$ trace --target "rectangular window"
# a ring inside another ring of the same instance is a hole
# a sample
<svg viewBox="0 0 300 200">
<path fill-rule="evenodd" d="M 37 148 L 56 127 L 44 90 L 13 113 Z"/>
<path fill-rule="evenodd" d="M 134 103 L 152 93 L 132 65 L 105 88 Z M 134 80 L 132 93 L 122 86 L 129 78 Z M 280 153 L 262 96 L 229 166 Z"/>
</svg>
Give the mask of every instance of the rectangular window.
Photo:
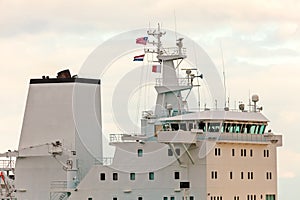
<svg viewBox="0 0 300 200">
<path fill-rule="evenodd" d="M 130 173 L 130 180 L 135 180 L 135 173 Z"/>
<path fill-rule="evenodd" d="M 250 173 L 249 171 L 248 173 L 248 179 L 250 179 L 251 178 Z"/>
<path fill-rule="evenodd" d="M 241 149 L 241 155 L 242 157 L 246 157 L 246 149 Z"/>
<path fill-rule="evenodd" d="M 168 156 L 173 156 L 173 152 L 172 149 L 168 149 Z"/>
<path fill-rule="evenodd" d="M 168 200 L 168 197 L 164 196 L 163 199 L 164 200 Z"/>
<path fill-rule="evenodd" d="M 230 172 L 230 179 L 234 178 L 233 177 L 233 172 Z"/>
<path fill-rule="evenodd" d="M 105 173 L 100 173 L 100 180 L 103 180 L 101 181 L 105 180 Z"/>
<path fill-rule="evenodd" d="M 190 196 L 189 200 L 190 198 L 190 200 L 194 200 L 194 196 Z"/>
<path fill-rule="evenodd" d="M 143 198 L 142 197 L 138 197 L 138 200 L 142 200 Z"/>
<path fill-rule="evenodd" d="M 149 180 L 154 180 L 154 172 L 149 172 Z"/>
<path fill-rule="evenodd" d="M 92 200 L 92 197 L 89 197 L 88 200 Z"/>
<path fill-rule="evenodd" d="M 273 179 L 272 178 L 272 176 L 271 172 L 267 172 L 266 175 L 267 180 Z"/>
<path fill-rule="evenodd" d="M 232 156 L 235 156 L 235 149 L 232 149 Z"/>
<path fill-rule="evenodd" d="M 208 132 L 219 132 L 220 128 L 220 123 L 208 123 Z"/>
<path fill-rule="evenodd" d="M 267 194 L 266 196 L 266 200 L 275 200 L 275 195 L 273 194 L 269 195 L 271 194 Z"/>
<path fill-rule="evenodd" d="M 178 172 L 174 172 L 174 179 L 180 179 L 180 173 Z"/>
<path fill-rule="evenodd" d="M 117 197 L 113 197 L 113 200 L 117 200 Z"/>
<path fill-rule="evenodd" d="M 176 148 L 175 151 L 178 156 L 180 156 L 180 149 L 178 148 Z"/>
<path fill-rule="evenodd" d="M 221 149 L 219 148 L 215 148 L 215 156 L 220 156 L 221 153 Z"/>
<path fill-rule="evenodd" d="M 171 195 L 170 200 L 175 200 L 175 198 L 176 197 L 172 196 Z"/>
<path fill-rule="evenodd" d="M 189 130 L 190 132 L 193 128 L 193 123 L 189 123 Z"/>
<path fill-rule="evenodd" d="M 187 130 L 186 125 L 186 123 L 180 123 L 180 130 L 186 131 Z"/>
<path fill-rule="evenodd" d="M 245 178 L 243 176 L 243 172 L 241 172 L 241 179 Z"/>
<path fill-rule="evenodd" d="M 114 181 L 118 180 L 118 173 L 113 173 L 113 179 Z"/>
<path fill-rule="evenodd" d="M 264 150 L 264 157 L 269 157 L 269 150 Z"/>
<path fill-rule="evenodd" d="M 253 151 L 254 150 L 250 149 L 250 157 L 253 157 Z"/>
<path fill-rule="evenodd" d="M 212 171 L 211 174 L 211 178 L 213 179 L 217 179 L 217 171 Z"/>
<path fill-rule="evenodd" d="M 138 152 L 138 157 L 142 157 L 143 155 L 143 150 L 142 149 L 138 149 L 137 154 Z"/>
</svg>

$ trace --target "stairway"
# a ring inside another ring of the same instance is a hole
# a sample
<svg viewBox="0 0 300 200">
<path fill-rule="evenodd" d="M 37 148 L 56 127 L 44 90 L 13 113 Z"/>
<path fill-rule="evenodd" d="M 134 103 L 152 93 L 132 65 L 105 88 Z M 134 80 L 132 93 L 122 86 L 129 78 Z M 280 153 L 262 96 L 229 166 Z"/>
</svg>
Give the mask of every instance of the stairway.
<svg viewBox="0 0 300 200">
<path fill-rule="evenodd" d="M 51 192 L 50 196 L 50 200 L 67 200 L 69 198 L 70 194 L 70 192 Z"/>
</svg>

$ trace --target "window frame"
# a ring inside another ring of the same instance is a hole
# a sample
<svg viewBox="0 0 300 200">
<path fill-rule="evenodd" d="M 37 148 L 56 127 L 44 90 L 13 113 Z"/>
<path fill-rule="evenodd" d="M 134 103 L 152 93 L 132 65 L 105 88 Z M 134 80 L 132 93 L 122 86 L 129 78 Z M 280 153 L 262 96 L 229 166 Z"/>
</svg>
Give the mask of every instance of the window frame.
<svg viewBox="0 0 300 200">
<path fill-rule="evenodd" d="M 138 157 L 143 157 L 143 149 L 138 149 L 137 152 Z"/>
</svg>

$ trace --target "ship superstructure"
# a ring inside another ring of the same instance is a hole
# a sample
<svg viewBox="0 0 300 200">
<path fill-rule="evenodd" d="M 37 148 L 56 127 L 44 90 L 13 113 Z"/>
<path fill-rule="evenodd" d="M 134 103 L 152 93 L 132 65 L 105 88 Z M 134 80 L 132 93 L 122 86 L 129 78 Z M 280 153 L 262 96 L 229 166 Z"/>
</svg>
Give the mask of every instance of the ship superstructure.
<svg viewBox="0 0 300 200">
<path fill-rule="evenodd" d="M 162 66 L 162 78 L 157 80 L 155 88 L 157 92 L 156 105 L 154 111 L 145 111 L 141 120 L 141 131 L 140 135 L 124 134 L 110 134 L 110 145 L 115 146 L 115 153 L 113 158 L 103 158 L 102 147 L 101 128 L 97 127 L 90 127 L 88 120 L 78 121 L 78 119 L 88 119 L 96 117 L 101 124 L 100 80 L 74 78 L 69 73 L 61 74 L 56 79 L 32 79 L 30 86 L 19 147 L 18 151 L 5 153 L 7 157 L 16 156 L 15 181 L 10 183 L 11 188 L 6 188 L 3 196 L 24 200 L 39 199 L 62 200 L 94 200 L 98 199 L 113 200 L 152 200 L 156 199 L 169 200 L 273 200 L 277 199 L 277 147 L 282 146 L 282 136 L 266 130 L 269 121 L 256 105 L 259 99 L 257 95 L 252 96 L 253 104 L 249 110 L 245 110 L 245 106 L 241 103 L 239 110 L 221 109 L 207 109 L 195 112 L 190 112 L 181 92 L 190 91 L 194 87 L 193 80 L 204 77 L 192 74 L 192 69 L 186 69 L 187 78 L 181 79 L 175 71 L 186 56 L 183 46 L 183 38 L 178 39 L 175 48 L 163 48 L 161 38 L 164 34 L 159 28 L 154 31 L 149 30 L 147 35 L 152 36 L 157 40 L 150 42 L 157 47 L 153 50 L 145 49 L 145 53 L 157 53 L 157 62 Z M 72 93 L 75 86 L 81 88 L 81 94 L 92 101 L 77 101 L 79 109 L 73 114 Z M 97 113 L 84 110 L 85 106 L 83 102 L 96 106 Z M 86 133 L 84 139 L 78 131 Z M 10 180 L 8 176 L 2 180 Z M 75 117 L 85 115 L 81 118 Z"/>
</svg>

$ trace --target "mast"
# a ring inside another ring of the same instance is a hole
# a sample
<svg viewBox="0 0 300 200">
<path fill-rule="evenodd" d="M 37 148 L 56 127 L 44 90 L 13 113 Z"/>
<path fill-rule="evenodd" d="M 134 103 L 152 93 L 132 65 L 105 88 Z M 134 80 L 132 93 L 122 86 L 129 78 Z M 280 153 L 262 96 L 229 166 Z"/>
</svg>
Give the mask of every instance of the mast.
<svg viewBox="0 0 300 200">
<path fill-rule="evenodd" d="M 185 50 L 183 47 L 183 38 L 179 38 L 176 43 L 176 47 L 164 48 L 161 42 L 161 38 L 166 32 L 161 31 L 159 23 L 157 30 L 148 30 L 147 33 L 149 36 L 153 36 L 156 40 L 148 43 L 155 45 L 156 49 L 152 50 L 146 49 L 144 53 L 156 53 L 158 61 L 161 65 L 162 71 L 162 79 L 157 79 L 155 88 L 157 92 L 157 97 L 155 109 L 155 114 L 156 118 L 166 117 L 172 115 L 184 114 L 185 113 L 183 101 L 181 91 L 185 90 L 189 90 L 192 88 L 192 84 L 189 82 L 179 83 L 179 80 L 175 70 L 178 66 L 177 65 L 175 69 L 174 60 L 180 60 L 179 65 L 185 57 L 186 59 Z"/>
</svg>

